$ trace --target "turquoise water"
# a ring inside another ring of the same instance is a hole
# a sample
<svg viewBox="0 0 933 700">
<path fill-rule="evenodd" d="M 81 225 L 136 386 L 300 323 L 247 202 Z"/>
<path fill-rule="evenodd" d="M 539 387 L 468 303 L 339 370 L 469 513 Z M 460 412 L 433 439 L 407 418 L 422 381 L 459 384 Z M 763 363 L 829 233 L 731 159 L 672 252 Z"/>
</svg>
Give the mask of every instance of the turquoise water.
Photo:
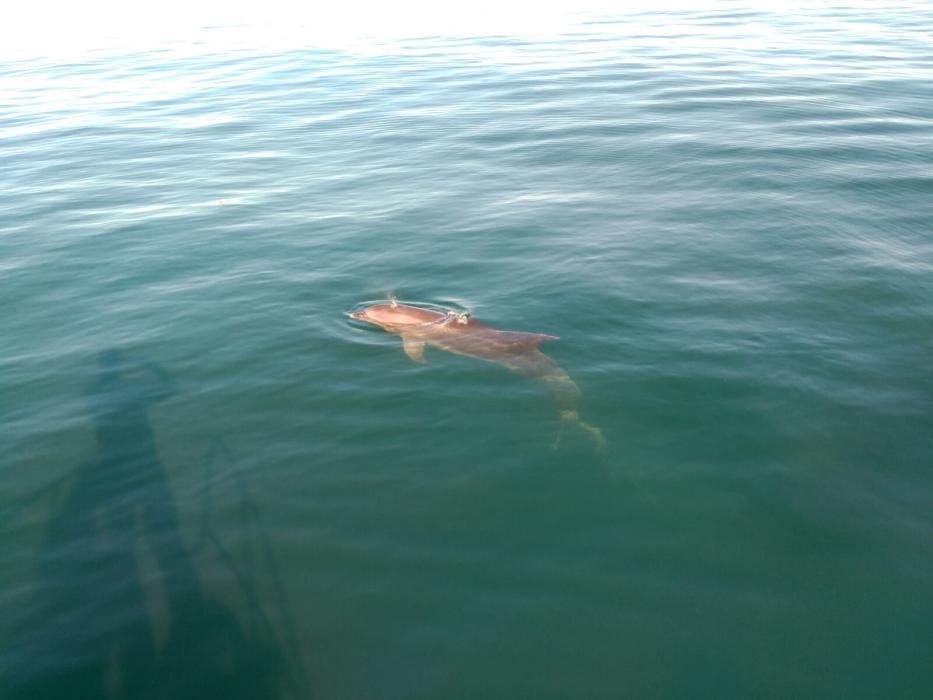
<svg viewBox="0 0 933 700">
<path fill-rule="evenodd" d="M 862 4 L 806 12 L 708 11 L 591 16 L 557 31 L 511 35 L 438 35 L 336 45 L 302 42 L 300 30 L 279 41 L 252 41 L 250 32 L 218 26 L 190 40 L 58 57 L 19 55 L 2 65 L 0 113 L 0 413 L 3 423 L 0 485 L 0 696 L 16 698 L 566 698 L 933 697 L 933 372 L 933 107 L 930 5 Z M 350 323 L 343 312 L 387 295 L 471 313 L 497 328 L 561 336 L 543 348 L 581 387 L 583 416 L 607 436 L 604 452 L 570 432 L 553 448 L 559 421 L 545 389 L 500 367 L 428 349 L 426 366 L 407 360 L 397 338 Z"/>
</svg>

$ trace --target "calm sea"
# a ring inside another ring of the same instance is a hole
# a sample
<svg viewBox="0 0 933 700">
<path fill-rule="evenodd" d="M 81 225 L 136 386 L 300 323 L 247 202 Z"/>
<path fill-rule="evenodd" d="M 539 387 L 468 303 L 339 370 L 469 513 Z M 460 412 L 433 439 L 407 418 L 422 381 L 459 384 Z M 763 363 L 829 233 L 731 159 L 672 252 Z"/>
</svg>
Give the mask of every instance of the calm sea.
<svg viewBox="0 0 933 700">
<path fill-rule="evenodd" d="M 933 4 L 865 2 L 804 11 L 719 9 L 589 15 L 543 31 L 446 33 L 336 42 L 286 26 L 260 40 L 246 27 L 212 27 L 181 40 L 62 54 L 10 54 L 0 70 L 0 698 L 126 698 L 403 700 L 451 698 L 933 698 Z M 561 336 L 543 348 L 582 389 L 581 416 L 604 432 L 609 445 L 598 453 L 582 434 L 566 431 L 555 449 L 558 418 L 546 390 L 498 366 L 429 349 L 425 366 L 410 362 L 396 337 L 349 323 L 343 312 L 389 295 L 471 313 L 494 327 Z"/>
</svg>

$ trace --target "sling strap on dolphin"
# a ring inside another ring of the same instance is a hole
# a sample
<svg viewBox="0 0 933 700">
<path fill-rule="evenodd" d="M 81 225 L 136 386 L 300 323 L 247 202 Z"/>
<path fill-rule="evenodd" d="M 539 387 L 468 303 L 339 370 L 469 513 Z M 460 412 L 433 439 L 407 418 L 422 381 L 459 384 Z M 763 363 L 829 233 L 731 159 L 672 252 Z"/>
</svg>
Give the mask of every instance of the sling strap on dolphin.
<svg viewBox="0 0 933 700">
<path fill-rule="evenodd" d="M 405 354 L 415 362 L 425 363 L 424 353 L 427 345 L 452 353 L 499 364 L 526 377 L 540 381 L 549 388 L 562 423 L 554 447 L 558 445 L 564 426 L 572 426 L 582 431 L 598 450 L 607 444 L 600 429 L 582 420 L 579 415 L 580 390 L 566 372 L 537 348 L 542 343 L 559 339 L 547 334 L 506 331 L 495 329 L 472 318 L 469 314 L 450 312 L 445 313 L 400 303 L 395 298 L 385 302 L 373 304 L 360 310 L 346 313 L 350 318 L 369 323 L 401 337 Z"/>
</svg>

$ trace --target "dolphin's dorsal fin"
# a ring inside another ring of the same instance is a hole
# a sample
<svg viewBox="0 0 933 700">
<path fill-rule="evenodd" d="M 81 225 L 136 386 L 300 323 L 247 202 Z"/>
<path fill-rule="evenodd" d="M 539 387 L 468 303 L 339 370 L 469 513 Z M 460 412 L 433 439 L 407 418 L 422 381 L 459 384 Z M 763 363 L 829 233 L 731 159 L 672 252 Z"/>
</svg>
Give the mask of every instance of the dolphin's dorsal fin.
<svg viewBox="0 0 933 700">
<path fill-rule="evenodd" d="M 425 364 L 424 353 L 425 345 L 424 341 L 417 340 L 403 336 L 403 348 L 407 356 L 413 361 L 421 364 Z"/>
</svg>

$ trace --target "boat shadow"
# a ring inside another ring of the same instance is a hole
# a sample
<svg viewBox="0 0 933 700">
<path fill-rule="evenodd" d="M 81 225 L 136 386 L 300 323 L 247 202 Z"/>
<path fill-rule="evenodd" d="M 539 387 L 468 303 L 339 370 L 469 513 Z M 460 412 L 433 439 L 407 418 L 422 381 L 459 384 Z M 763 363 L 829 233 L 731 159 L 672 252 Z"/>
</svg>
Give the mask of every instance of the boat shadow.
<svg viewBox="0 0 933 700">
<path fill-rule="evenodd" d="M 6 699 L 101 698 L 306 698 L 311 696 L 274 559 L 242 473 L 238 475 L 241 523 L 256 553 L 247 562 L 233 554 L 210 522 L 210 472 L 219 464 L 230 474 L 233 458 L 223 441 L 215 438 L 205 457 L 206 477 L 197 546 L 189 546 L 182 538 L 177 504 L 158 453 L 148 411 L 177 394 L 174 383 L 166 372 L 153 363 L 135 363 L 118 350 L 100 352 L 96 370 L 84 396 L 96 433 L 97 457 L 75 468 L 59 502 L 52 506 L 34 565 L 30 597 L 13 626 L 15 647 L 0 678 Z M 233 581 L 221 594 L 208 586 L 195 560 L 219 562 L 210 578 Z M 272 580 L 272 597 L 256 583 L 258 565 L 265 581 Z M 273 601 L 275 625 L 268 614 L 270 597 Z"/>
</svg>

